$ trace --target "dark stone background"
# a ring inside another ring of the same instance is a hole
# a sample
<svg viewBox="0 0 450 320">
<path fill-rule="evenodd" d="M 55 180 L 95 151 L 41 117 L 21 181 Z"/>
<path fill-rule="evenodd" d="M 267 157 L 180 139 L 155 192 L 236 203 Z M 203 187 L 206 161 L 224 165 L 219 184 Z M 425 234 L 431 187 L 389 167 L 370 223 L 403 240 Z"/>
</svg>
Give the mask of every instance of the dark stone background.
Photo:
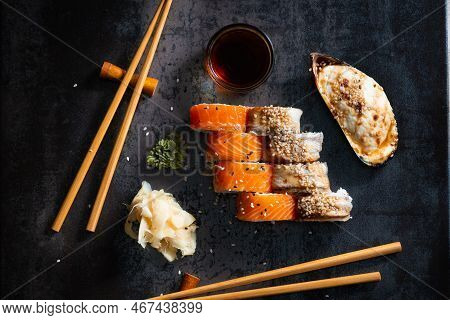
<svg viewBox="0 0 450 320">
<path fill-rule="evenodd" d="M 103 210 L 97 233 L 91 234 L 84 230 L 112 145 L 129 98 L 125 98 L 60 234 L 51 233 L 50 226 L 74 176 L 117 88 L 118 84 L 98 79 L 99 65 L 105 60 L 127 67 L 156 8 L 154 1 L 109 0 L 101 1 L 17 1 L 8 1 L 18 10 L 80 52 L 84 57 L 53 38 L 1 3 L 1 296 L 11 298 L 80 299 L 143 298 L 177 289 L 180 279 L 179 270 L 200 276 L 204 284 L 362 248 L 394 241 L 402 241 L 404 252 L 390 257 L 394 263 L 383 258 L 268 282 L 272 285 L 380 270 L 384 279 L 379 283 L 286 295 L 275 299 L 392 299 L 441 298 L 448 293 L 448 261 L 447 117 L 445 9 L 440 9 L 391 42 L 392 38 L 441 5 L 445 1 L 289 1 L 175 0 L 151 72 L 161 81 L 155 98 L 142 100 L 137 111 Z M 180 177 L 151 177 L 142 164 L 145 150 L 150 144 L 142 130 L 144 126 L 179 125 L 188 120 L 188 107 L 199 102 L 296 105 L 304 110 L 302 125 L 305 129 L 325 132 L 322 160 L 327 161 L 333 190 L 344 186 L 354 199 L 353 219 L 345 224 L 294 223 L 250 224 L 234 220 L 234 199 L 230 196 L 221 197 L 215 207 L 210 177 L 196 174 L 170 189 L 185 208 L 195 214 L 200 223 L 197 254 L 169 264 L 153 249 L 144 250 L 124 234 L 121 220 L 127 213 L 122 203 L 129 203 L 145 178 L 157 188 L 166 188 L 176 182 Z M 317 93 L 300 99 L 315 88 L 309 73 L 309 52 L 316 51 L 330 54 L 351 63 L 356 61 L 383 46 L 358 64 L 359 68 L 376 79 L 385 89 L 393 106 L 399 126 L 400 141 L 396 156 L 384 166 L 376 169 L 365 166 L 357 158 Z M 273 73 L 266 84 L 250 94 L 235 96 L 217 92 L 202 68 L 203 52 L 209 38 L 221 27 L 234 22 L 248 22 L 266 31 L 274 44 L 276 59 Z M 50 268 L 11 295 L 9 293 L 46 268 Z"/>
</svg>

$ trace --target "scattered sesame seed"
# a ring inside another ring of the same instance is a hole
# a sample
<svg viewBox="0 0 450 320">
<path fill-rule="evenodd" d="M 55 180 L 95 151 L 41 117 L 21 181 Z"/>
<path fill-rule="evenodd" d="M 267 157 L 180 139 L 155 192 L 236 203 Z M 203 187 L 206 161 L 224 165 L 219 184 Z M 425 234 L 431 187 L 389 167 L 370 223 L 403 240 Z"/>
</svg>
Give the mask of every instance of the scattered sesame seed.
<svg viewBox="0 0 450 320">
<path fill-rule="evenodd" d="M 130 159 L 127 155 L 126 160 L 129 161 L 130 161 Z"/>
<path fill-rule="evenodd" d="M 231 245 L 231 247 L 235 247 L 236 246 L 233 242 Z"/>
<path fill-rule="evenodd" d="M 149 132 L 145 132 L 147 133 L 144 135 L 148 136 L 149 134 Z"/>
<path fill-rule="evenodd" d="M 180 79 L 178 78 L 177 77 L 176 82 L 179 83 Z"/>
<path fill-rule="evenodd" d="M 79 85 L 76 83 L 74 83 L 73 86 L 75 88 Z"/>
<path fill-rule="evenodd" d="M 172 107 L 170 107 L 170 110 L 173 111 L 175 109 Z"/>
<path fill-rule="evenodd" d="M 144 126 L 143 131 L 146 131 L 148 129 L 146 128 L 148 127 Z"/>
<path fill-rule="evenodd" d="M 181 270 L 178 270 L 178 274 L 181 275 Z"/>
<path fill-rule="evenodd" d="M 59 263 L 62 261 L 59 259 L 58 258 L 56 262 Z"/>
<path fill-rule="evenodd" d="M 213 253 L 213 249 L 211 249 L 209 250 L 212 255 Z"/>
</svg>

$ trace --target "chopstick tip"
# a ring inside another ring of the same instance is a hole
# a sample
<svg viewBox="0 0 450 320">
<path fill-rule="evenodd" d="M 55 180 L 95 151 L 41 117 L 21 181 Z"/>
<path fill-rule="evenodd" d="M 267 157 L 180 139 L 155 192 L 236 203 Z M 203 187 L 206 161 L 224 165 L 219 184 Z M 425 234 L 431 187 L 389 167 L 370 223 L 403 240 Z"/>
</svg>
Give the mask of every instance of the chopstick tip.
<svg viewBox="0 0 450 320">
<path fill-rule="evenodd" d="M 375 272 L 376 276 L 376 281 L 381 281 L 382 279 L 381 273 L 379 272 Z"/>
</svg>

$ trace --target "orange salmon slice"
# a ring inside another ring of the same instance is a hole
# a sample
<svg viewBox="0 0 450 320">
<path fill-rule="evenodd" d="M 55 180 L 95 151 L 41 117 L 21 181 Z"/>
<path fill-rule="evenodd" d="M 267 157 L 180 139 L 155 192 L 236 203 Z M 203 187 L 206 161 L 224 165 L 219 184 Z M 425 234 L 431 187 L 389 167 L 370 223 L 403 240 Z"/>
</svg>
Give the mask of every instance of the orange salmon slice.
<svg viewBox="0 0 450 320">
<path fill-rule="evenodd" d="M 195 130 L 216 131 L 236 131 L 245 132 L 248 107 L 242 106 L 236 106 L 220 104 L 198 104 L 190 108 L 190 127 Z"/>
<path fill-rule="evenodd" d="M 297 219 L 296 201 L 294 196 L 287 194 L 263 193 L 252 193 L 246 192 L 238 195 L 237 200 L 237 212 L 236 217 L 240 220 L 253 222 L 276 221 L 292 221 Z"/>
<path fill-rule="evenodd" d="M 212 132 L 208 134 L 207 147 L 207 154 L 209 159 L 214 160 L 220 160 L 256 162 L 261 160 L 262 156 L 262 137 L 247 133 L 237 132 L 230 132 L 220 131 L 218 132 Z"/>
<path fill-rule="evenodd" d="M 252 192 L 271 192 L 271 184 L 273 172 L 272 165 L 261 163 L 241 162 L 229 161 L 219 161 L 214 167 L 214 176 L 213 183 L 215 192 L 239 192 L 243 191 Z"/>
</svg>

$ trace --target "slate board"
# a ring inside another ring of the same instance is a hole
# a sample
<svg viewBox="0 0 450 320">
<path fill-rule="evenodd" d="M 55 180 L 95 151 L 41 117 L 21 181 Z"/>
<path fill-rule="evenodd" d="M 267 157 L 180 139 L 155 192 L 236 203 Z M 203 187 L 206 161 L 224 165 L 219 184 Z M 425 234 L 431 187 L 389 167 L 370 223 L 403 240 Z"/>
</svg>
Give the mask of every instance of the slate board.
<svg viewBox="0 0 450 320">
<path fill-rule="evenodd" d="M 442 1 L 247 1 L 175 0 L 151 72 L 161 80 L 156 97 L 140 102 L 110 189 L 97 232 L 92 234 L 83 231 L 129 96 L 124 100 L 60 234 L 50 233 L 50 226 L 74 176 L 117 88 L 117 83 L 98 79 L 99 65 L 105 60 L 127 67 L 156 8 L 154 1 L 16 1 L 12 2 L 15 8 L 74 48 L 78 53 L 47 34 L 6 6 L 1 4 L 1 215 L 1 296 L 16 299 L 105 299 L 142 298 L 178 289 L 179 271 L 197 274 L 204 284 L 362 248 L 394 241 L 402 241 L 404 252 L 390 257 L 393 262 L 383 258 L 268 282 L 272 285 L 379 270 L 384 280 L 378 283 L 280 296 L 272 299 L 423 299 L 448 297 L 448 159 L 445 12 Z M 144 250 L 124 234 L 121 219 L 127 214 L 123 203 L 129 203 L 143 180 L 150 180 L 155 188 L 166 188 L 178 180 L 176 176 L 152 176 L 143 164 L 145 153 L 151 142 L 142 127 L 176 126 L 188 121 L 188 108 L 198 102 L 218 102 L 250 105 L 275 104 L 303 108 L 302 129 L 323 132 L 325 136 L 322 160 L 328 162 L 332 188 L 345 187 L 354 199 L 353 219 L 345 224 L 294 223 L 258 224 L 241 223 L 234 219 L 234 197 L 222 196 L 215 207 L 210 176 L 195 174 L 170 190 L 186 209 L 194 213 L 199 222 L 197 253 L 169 264 L 152 249 Z M 397 118 L 400 138 L 398 152 L 385 166 L 375 169 L 366 166 L 358 160 L 318 94 L 303 97 L 315 88 L 309 73 L 309 54 L 313 51 L 323 52 L 352 63 L 366 56 L 357 66 L 373 77 L 385 88 Z M 236 96 L 217 91 L 203 70 L 202 63 L 205 46 L 215 31 L 229 23 L 245 22 L 259 27 L 271 37 L 276 56 L 273 72 L 266 84 L 248 95 Z M 15 291 L 20 285 L 47 268 L 51 268 Z"/>
</svg>

